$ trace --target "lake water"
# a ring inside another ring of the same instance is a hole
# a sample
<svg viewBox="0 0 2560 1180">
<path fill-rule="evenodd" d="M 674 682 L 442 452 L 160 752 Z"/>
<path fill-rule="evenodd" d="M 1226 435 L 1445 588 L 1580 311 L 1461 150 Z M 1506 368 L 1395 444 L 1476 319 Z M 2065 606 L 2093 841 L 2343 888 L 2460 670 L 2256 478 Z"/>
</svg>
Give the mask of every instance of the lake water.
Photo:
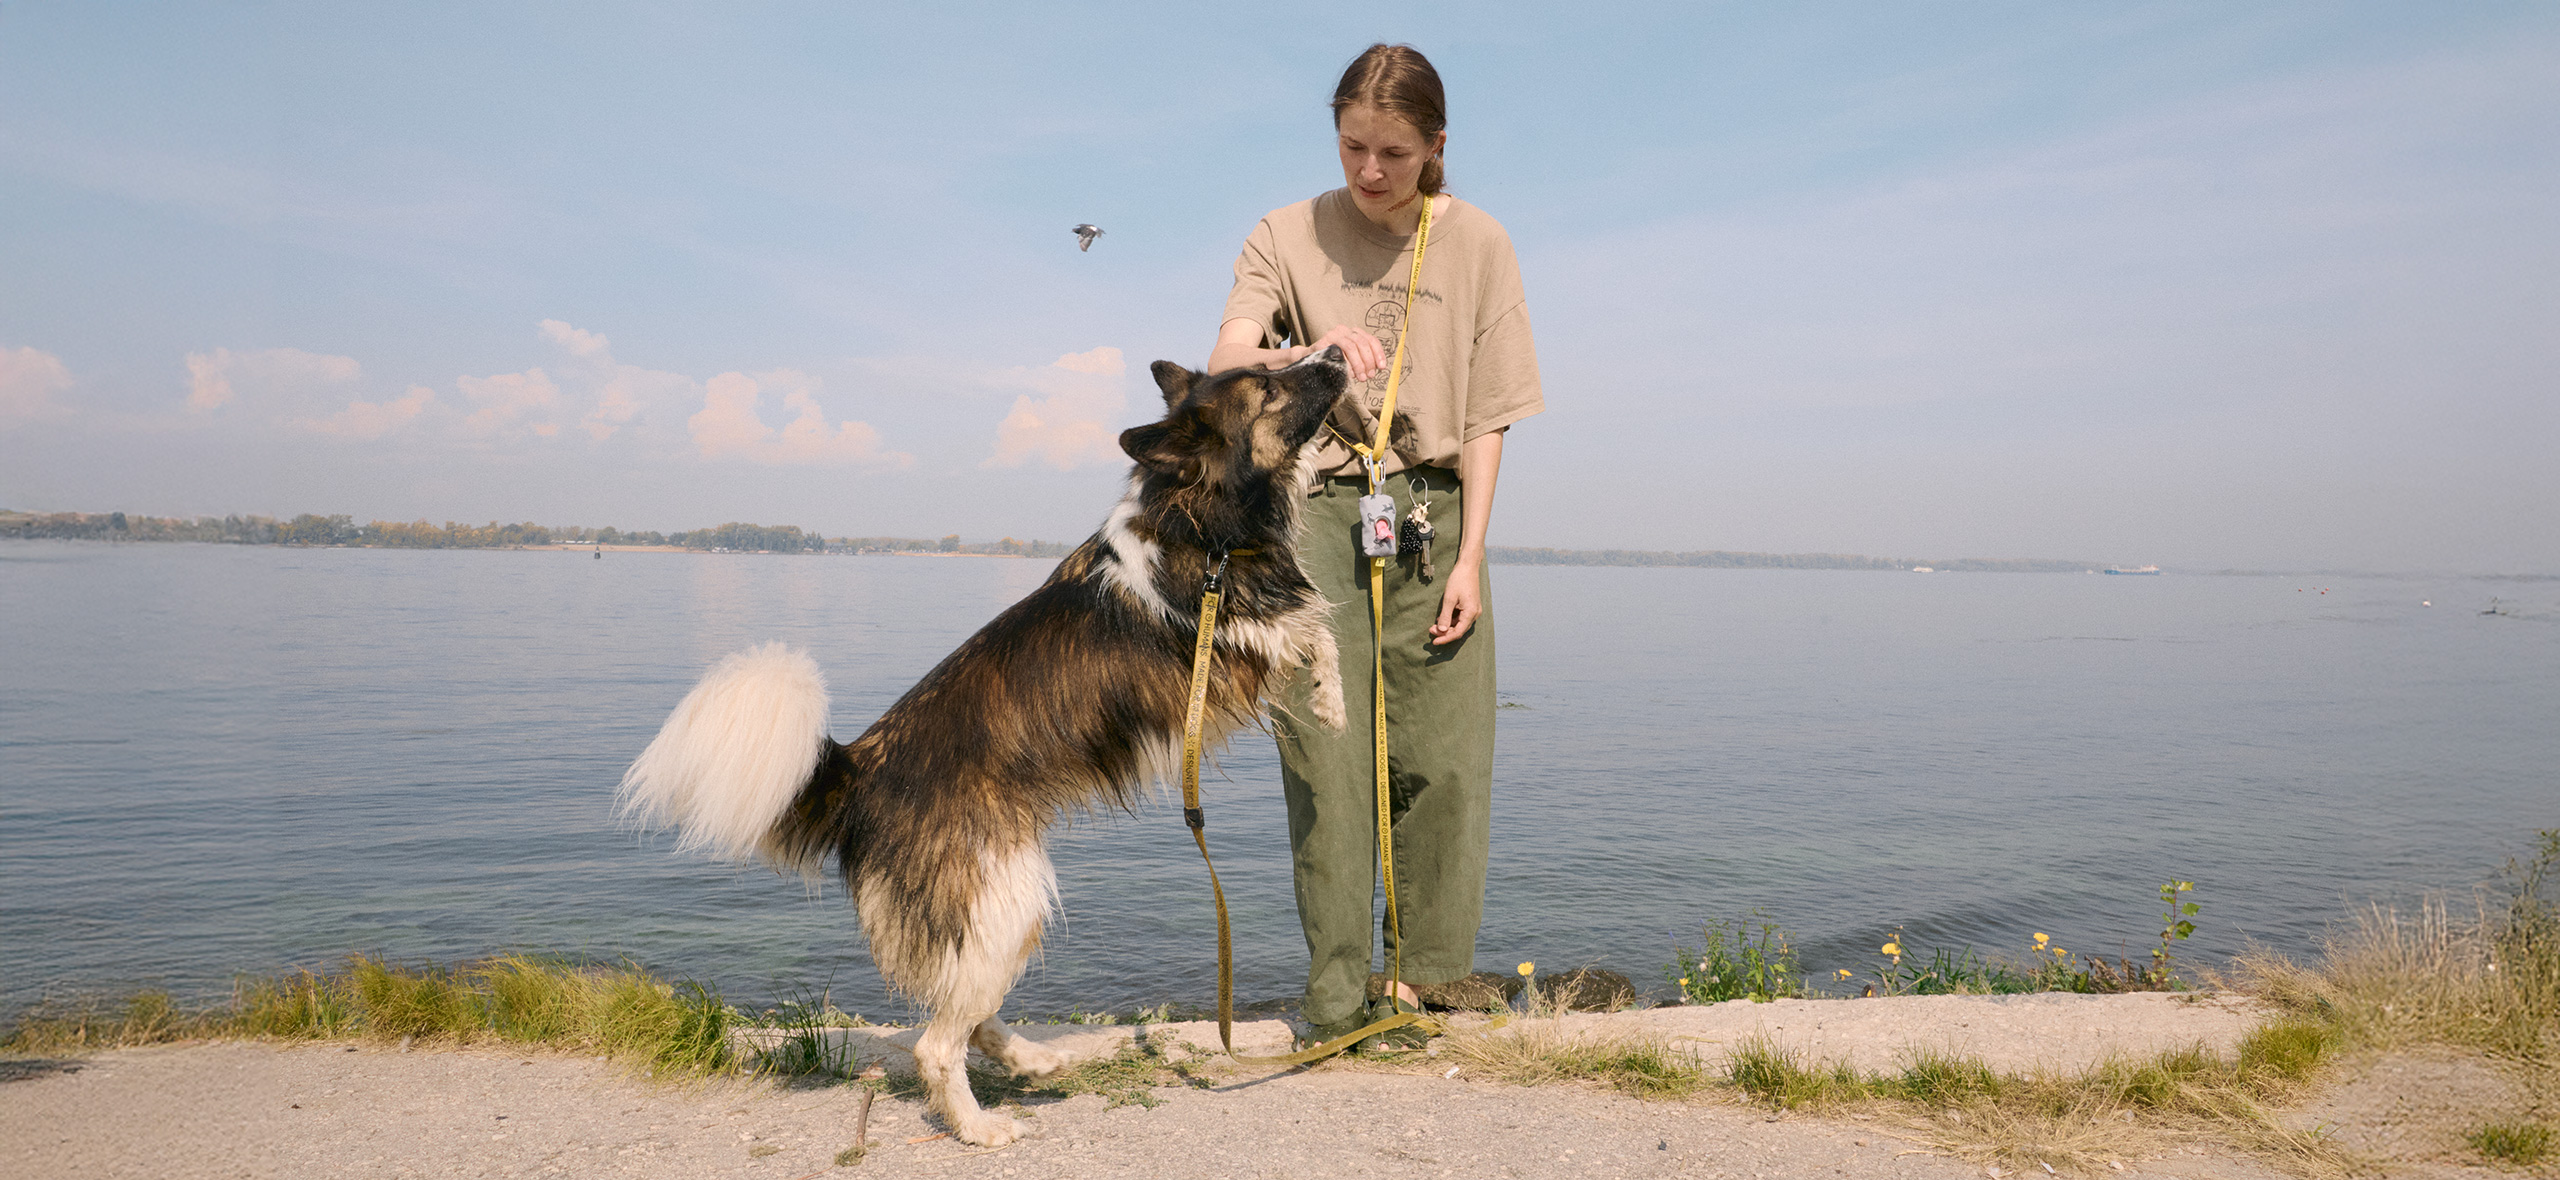
<svg viewBox="0 0 2560 1180">
<path fill-rule="evenodd" d="M 1657 988 L 1673 942 L 1708 919 L 1762 912 L 1796 932 L 1809 970 L 1868 967 L 1896 925 L 1915 944 L 2015 950 L 2040 930 L 2073 950 L 2142 953 L 2156 936 L 2159 882 L 2191 878 L 2204 908 L 2191 956 L 2218 960 L 2253 940 L 2301 954 L 2356 901 L 2476 884 L 2560 814 L 2560 582 L 2433 577 L 2060 575 L 1497 567 L 1503 698 L 1483 967 L 1607 965 Z M 849 738 L 963 637 L 1047 575 L 1049 561 L 390 550 L 8 542 L 0 556 L 0 1011 L 52 992 L 158 985 L 212 997 L 240 974 L 329 965 L 352 951 L 445 962 L 523 948 L 630 960 L 752 1000 L 830 984 L 843 1007 L 895 1018 L 840 891 L 680 856 L 612 821 L 617 776 L 704 667 L 723 653 L 772 637 L 811 648 L 835 685 L 835 733 Z M 1214 924 L 1201 867 L 1172 804 L 1057 833 L 1065 916 L 1007 1011 L 1050 1015 L 1213 996 Z M 1267 738 L 1246 733 L 1209 781 L 1210 832 L 1235 910 L 1241 997 L 1294 995 L 1305 966 L 1289 888 L 1276 766 Z"/>
</svg>

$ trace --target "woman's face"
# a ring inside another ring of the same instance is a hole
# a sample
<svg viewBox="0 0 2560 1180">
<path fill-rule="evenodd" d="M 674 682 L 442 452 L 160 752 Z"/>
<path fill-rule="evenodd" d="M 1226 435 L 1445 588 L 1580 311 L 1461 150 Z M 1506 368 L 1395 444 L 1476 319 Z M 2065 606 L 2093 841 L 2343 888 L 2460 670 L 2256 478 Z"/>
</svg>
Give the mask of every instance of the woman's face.
<svg viewBox="0 0 2560 1180">
<path fill-rule="evenodd" d="M 1427 141 L 1413 125 L 1366 104 L 1344 108 L 1337 122 L 1338 148 L 1347 184 L 1361 213 L 1383 224 L 1391 212 L 1407 204 L 1416 191 L 1419 175 L 1425 161 L 1445 143 L 1445 131 Z"/>
</svg>

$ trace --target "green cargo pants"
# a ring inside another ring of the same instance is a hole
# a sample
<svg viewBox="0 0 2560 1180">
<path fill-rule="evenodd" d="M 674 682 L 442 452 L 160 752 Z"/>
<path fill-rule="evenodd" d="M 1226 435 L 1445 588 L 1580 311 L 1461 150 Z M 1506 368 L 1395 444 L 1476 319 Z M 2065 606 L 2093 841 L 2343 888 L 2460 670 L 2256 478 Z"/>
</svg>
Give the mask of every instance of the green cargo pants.
<svg viewBox="0 0 2560 1180">
<path fill-rule="evenodd" d="M 1482 612 L 1465 638 L 1436 648 L 1427 641 L 1463 527 L 1458 480 L 1448 469 L 1425 467 L 1388 477 L 1400 520 L 1411 510 L 1418 480 L 1436 531 L 1434 580 L 1422 581 L 1416 557 L 1390 558 L 1385 577 L 1384 673 L 1387 691 L 1392 839 L 1403 978 L 1412 983 L 1450 982 L 1471 972 L 1487 869 L 1495 699 L 1495 651 L 1489 584 Z M 1360 1013 L 1383 919 L 1378 903 L 1369 564 L 1355 540 L 1364 480 L 1334 478 L 1309 497 L 1300 561 L 1334 609 L 1348 726 L 1336 735 L 1311 719 L 1302 676 L 1274 715 L 1292 843 L 1297 904 L 1311 959 L 1301 1017 L 1315 1024 L 1337 1023 Z M 1388 956 L 1398 949 L 1394 933 L 1383 934 Z"/>
</svg>

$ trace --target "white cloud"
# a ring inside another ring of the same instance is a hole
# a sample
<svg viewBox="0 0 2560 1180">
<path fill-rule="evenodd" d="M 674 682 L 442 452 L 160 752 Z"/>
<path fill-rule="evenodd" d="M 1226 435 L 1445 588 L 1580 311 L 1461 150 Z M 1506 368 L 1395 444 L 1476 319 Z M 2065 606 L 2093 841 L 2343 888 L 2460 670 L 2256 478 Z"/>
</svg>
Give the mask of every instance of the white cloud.
<svg viewBox="0 0 2560 1180">
<path fill-rule="evenodd" d="M 1057 368 L 1079 373 L 1117 377 L 1126 370 L 1121 350 L 1115 347 L 1102 346 L 1082 353 L 1071 353 L 1063 355 L 1054 363 Z"/>
<path fill-rule="evenodd" d="M 704 384 L 704 408 L 688 419 L 688 431 L 704 458 L 732 458 L 767 465 L 823 465 L 846 464 L 909 467 L 915 462 L 909 454 L 882 451 L 878 432 L 866 423 L 849 420 L 830 426 L 815 396 L 816 380 L 796 371 L 784 370 L 761 374 L 762 380 L 735 371 L 715 376 Z M 783 407 L 797 415 L 779 431 L 763 423 L 757 408 L 766 385 L 783 391 Z"/>
<path fill-rule="evenodd" d="M 1126 367 L 1120 349 L 1104 346 L 1086 352 L 1065 354 L 1045 370 L 1014 369 L 1009 375 L 1015 382 L 1032 384 L 1047 396 L 1020 395 L 998 427 L 995 451 L 981 466 L 993 468 L 1015 468 L 1035 460 L 1059 470 L 1125 463 L 1113 424 L 1128 408 L 1122 381 Z"/>
<path fill-rule="evenodd" d="M 557 405 L 560 399 L 559 385 L 542 369 L 537 367 L 520 373 L 509 373 L 476 378 L 468 376 L 457 378 L 457 387 L 477 408 L 464 419 L 465 430 L 478 435 L 492 435 Z M 548 438 L 558 434 L 558 423 L 538 420 L 526 424 L 534 435 Z"/>
<path fill-rule="evenodd" d="M 58 420 L 69 417 L 73 411 L 57 400 L 54 395 L 69 388 L 72 383 L 68 370 L 58 357 L 31 347 L 19 347 L 14 349 L 0 348 L 0 428 L 27 423 Z"/>
<path fill-rule="evenodd" d="M 635 390 L 635 381 L 630 374 L 618 374 L 599 388 L 596 406 L 580 420 L 582 426 L 594 440 L 601 442 L 609 438 L 623 425 L 631 421 L 641 410 L 642 404 Z"/>
<path fill-rule="evenodd" d="M 392 440 L 401 447 L 430 453 L 546 439 L 604 449 L 641 461 L 671 459 L 683 454 L 763 465 L 911 467 L 915 457 L 885 448 L 880 432 L 866 421 L 829 419 L 817 379 L 796 370 L 727 372 L 706 380 L 619 362 L 606 335 L 555 319 L 538 322 L 539 338 L 565 353 L 556 364 L 494 374 L 457 376 L 450 387 L 410 384 L 404 391 L 345 389 L 365 376 L 357 360 L 289 348 L 237 351 L 221 347 L 187 355 L 189 421 L 202 426 L 220 412 L 243 423 L 348 440 Z M 68 386 L 59 361 L 35 350 L 0 351 L 0 416 L 24 420 L 46 411 L 53 388 Z M 1070 358 L 1095 373 L 1117 369 L 1117 353 L 1107 349 Z M 780 418 L 769 424 L 760 414 L 766 396 L 779 396 Z M 672 429 L 683 417 L 685 434 Z"/>
<path fill-rule="evenodd" d="M 574 355 L 583 358 L 601 358 L 610 363 L 609 343 L 605 335 L 580 329 L 560 320 L 547 319 L 540 322 L 539 327 L 543 338 L 558 344 Z"/>
<path fill-rule="evenodd" d="M 315 419 L 293 419 L 293 424 L 313 432 L 357 439 L 374 439 L 414 422 L 435 402 L 435 392 L 424 386 L 412 386 L 403 396 L 381 402 L 351 401 L 347 408 L 325 418 Z"/>
<path fill-rule="evenodd" d="M 233 358 L 228 349 L 218 349 L 212 354 L 188 354 L 186 362 L 190 375 L 190 390 L 186 404 L 190 410 L 207 411 L 221 407 L 234 399 L 234 392 L 226 372 Z"/>
<path fill-rule="evenodd" d="M 191 381 L 185 407 L 200 414 L 219 409 L 236 400 L 240 387 L 246 386 L 253 394 L 299 394 L 320 386 L 353 382 L 361 376 L 361 366 L 353 358 L 284 347 L 235 353 L 224 347 L 204 353 L 191 353 L 185 358 Z"/>
<path fill-rule="evenodd" d="M 691 400 L 698 383 L 680 374 L 652 370 L 620 362 L 612 355 L 608 338 L 603 334 L 578 328 L 564 321 L 549 318 L 539 323 L 541 336 L 606 376 L 593 388 L 593 405 L 578 423 L 593 440 L 603 442 L 640 417 L 652 400 L 681 404 Z"/>
</svg>

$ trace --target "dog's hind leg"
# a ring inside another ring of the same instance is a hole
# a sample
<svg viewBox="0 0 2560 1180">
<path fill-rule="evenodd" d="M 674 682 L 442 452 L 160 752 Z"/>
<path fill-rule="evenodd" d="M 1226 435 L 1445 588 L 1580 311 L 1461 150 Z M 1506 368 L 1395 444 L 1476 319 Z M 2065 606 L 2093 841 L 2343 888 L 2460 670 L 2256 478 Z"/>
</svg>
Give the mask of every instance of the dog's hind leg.
<svg viewBox="0 0 2560 1180">
<path fill-rule="evenodd" d="M 1002 991 L 1008 991 L 1041 944 L 1043 927 L 1054 898 L 1054 871 L 1043 849 L 1034 844 L 1004 858 L 990 857 L 987 863 L 988 887 L 973 925 L 973 938 L 982 935 L 989 961 L 974 966 L 983 978 L 1003 980 Z M 971 1031 L 969 1044 L 1017 1075 L 1037 1078 L 1053 1074 L 1070 1061 L 1065 1054 L 1030 1041 L 1010 1031 L 997 1016 L 990 1014 Z"/>
<path fill-rule="evenodd" d="M 1054 873 L 1043 849 L 1033 841 L 1004 852 L 989 852 L 982 858 L 979 893 L 971 905 L 966 940 L 943 959 L 941 975 L 926 990 L 935 1015 L 915 1050 L 931 1107 L 945 1118 L 958 1139 L 984 1146 L 1000 1146 L 1017 1138 L 1025 1129 L 1012 1117 L 981 1110 L 970 1088 L 965 1066 L 967 1050 L 972 1044 L 1014 1072 L 1036 1076 L 1053 1072 L 1067 1062 L 1064 1055 L 1010 1033 L 995 1015 L 1035 948 L 1055 893 Z"/>
<path fill-rule="evenodd" d="M 1018 1120 L 1006 1115 L 984 1111 L 975 1100 L 966 1068 L 968 1040 L 980 1020 L 991 1018 L 991 1013 L 975 1013 L 946 1008 L 937 1010 L 915 1049 L 920 1079 L 926 1088 L 928 1109 L 941 1116 L 960 1141 L 993 1148 L 1013 1142 L 1025 1130 Z"/>
</svg>

